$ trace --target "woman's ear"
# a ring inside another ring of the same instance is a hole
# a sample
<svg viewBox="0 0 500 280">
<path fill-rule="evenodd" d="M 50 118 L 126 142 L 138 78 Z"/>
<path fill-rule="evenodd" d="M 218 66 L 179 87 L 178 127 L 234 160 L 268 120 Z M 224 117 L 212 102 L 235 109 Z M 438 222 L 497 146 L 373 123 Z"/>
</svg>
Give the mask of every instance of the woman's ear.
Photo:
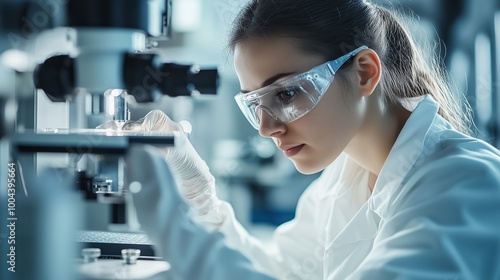
<svg viewBox="0 0 500 280">
<path fill-rule="evenodd" d="M 379 58 L 375 51 L 369 49 L 361 51 L 357 56 L 355 56 L 353 65 L 354 65 L 357 72 L 357 77 L 356 81 L 359 88 L 362 96 L 367 96 L 371 95 L 374 91 L 380 80 L 381 76 L 381 63 Z"/>
</svg>

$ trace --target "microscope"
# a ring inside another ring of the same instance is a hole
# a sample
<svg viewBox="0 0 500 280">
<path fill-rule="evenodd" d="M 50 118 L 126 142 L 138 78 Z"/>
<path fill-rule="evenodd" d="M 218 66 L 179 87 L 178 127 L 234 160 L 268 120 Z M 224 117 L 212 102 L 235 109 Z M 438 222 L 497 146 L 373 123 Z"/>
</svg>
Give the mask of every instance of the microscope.
<svg viewBox="0 0 500 280">
<path fill-rule="evenodd" d="M 122 130 L 123 124 L 130 120 L 129 103 L 154 103 L 164 96 L 176 97 L 217 93 L 218 73 L 216 68 L 202 69 L 196 65 L 184 65 L 162 61 L 156 50 L 159 42 L 170 39 L 172 0 L 0 0 L 0 14 L 12 13 L 0 22 L 16 24 L 22 19 L 21 26 L 13 30 L 0 30 L 15 35 L 28 28 L 37 33 L 29 38 L 33 46 L 29 51 L 42 53 L 45 41 L 40 39 L 51 32 L 71 48 L 62 52 L 58 50 L 40 62 L 32 58 L 33 66 L 23 76 L 33 77 L 22 89 L 26 92 L 19 95 L 13 87 L 20 82 L 0 71 L 0 92 L 16 92 L 15 96 L 0 95 L 1 121 L 0 136 L 2 140 L 2 178 L 9 177 L 7 166 L 12 165 L 16 183 L 17 217 L 26 224 L 14 232 L 25 251 L 17 249 L 16 261 L 18 266 L 34 265 L 36 270 L 5 274 L 4 279 L 149 279 L 168 270 L 168 264 L 156 256 L 152 245 L 140 230 L 124 172 L 124 158 L 130 145 L 176 146 L 176 133 L 141 132 Z M 36 119 L 51 113 L 39 111 L 39 101 L 42 96 L 51 102 L 66 105 L 68 126 L 38 129 Z M 63 154 L 65 167 L 42 166 L 40 158 Z M 9 186 L 2 186 L 2 194 L 7 202 Z M 111 124 L 112 129 L 95 129 L 102 123 Z M 34 236 L 23 238 L 18 233 L 21 229 Z M 47 20 L 42 27 L 35 24 L 46 16 Z M 51 262 L 45 258 L 49 255 L 58 254 Z M 27 252 L 29 246 L 35 248 L 33 252 Z M 17 99 L 18 111 L 12 99 Z M 8 220 L 10 214 L 6 214 L 1 217 Z"/>
</svg>

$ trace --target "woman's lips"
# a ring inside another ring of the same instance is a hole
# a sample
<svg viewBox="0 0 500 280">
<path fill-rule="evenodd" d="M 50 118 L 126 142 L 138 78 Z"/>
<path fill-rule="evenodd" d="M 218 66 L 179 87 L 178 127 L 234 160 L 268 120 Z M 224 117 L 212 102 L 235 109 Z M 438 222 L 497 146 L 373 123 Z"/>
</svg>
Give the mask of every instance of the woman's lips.
<svg viewBox="0 0 500 280">
<path fill-rule="evenodd" d="M 305 144 L 300 144 L 302 145 L 284 147 L 280 147 L 281 151 L 282 150 L 286 157 L 292 157 L 299 153 L 303 147 L 304 145 Z"/>
</svg>

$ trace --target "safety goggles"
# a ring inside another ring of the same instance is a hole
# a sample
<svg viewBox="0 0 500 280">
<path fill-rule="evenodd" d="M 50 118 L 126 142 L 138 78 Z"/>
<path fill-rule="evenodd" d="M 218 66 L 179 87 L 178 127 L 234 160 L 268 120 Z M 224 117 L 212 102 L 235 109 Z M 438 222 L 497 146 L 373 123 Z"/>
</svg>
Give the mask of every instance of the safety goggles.
<svg viewBox="0 0 500 280">
<path fill-rule="evenodd" d="M 247 93 L 240 92 L 234 97 L 239 107 L 247 119 L 254 128 L 258 130 L 261 122 L 261 115 L 265 112 L 274 119 L 286 123 L 292 122 L 302 117 L 314 108 L 319 102 L 333 81 L 335 73 L 351 58 L 355 56 L 362 50 L 368 47 L 362 46 L 351 52 L 336 59 L 317 66 L 306 72 Z"/>
</svg>

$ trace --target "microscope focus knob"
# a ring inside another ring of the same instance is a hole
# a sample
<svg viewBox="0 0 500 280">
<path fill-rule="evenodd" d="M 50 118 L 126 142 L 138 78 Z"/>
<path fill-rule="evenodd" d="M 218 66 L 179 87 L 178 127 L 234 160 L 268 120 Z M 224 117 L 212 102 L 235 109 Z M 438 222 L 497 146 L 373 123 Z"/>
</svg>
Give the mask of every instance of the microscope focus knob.
<svg viewBox="0 0 500 280">
<path fill-rule="evenodd" d="M 121 252 L 124 265 L 125 264 L 136 264 L 137 260 L 140 256 L 140 252 L 142 252 L 138 249 L 122 249 Z"/>
<path fill-rule="evenodd" d="M 99 256 L 101 256 L 101 250 L 98 248 L 86 248 L 82 249 L 82 254 L 84 263 L 87 263 L 96 262 Z"/>
</svg>

